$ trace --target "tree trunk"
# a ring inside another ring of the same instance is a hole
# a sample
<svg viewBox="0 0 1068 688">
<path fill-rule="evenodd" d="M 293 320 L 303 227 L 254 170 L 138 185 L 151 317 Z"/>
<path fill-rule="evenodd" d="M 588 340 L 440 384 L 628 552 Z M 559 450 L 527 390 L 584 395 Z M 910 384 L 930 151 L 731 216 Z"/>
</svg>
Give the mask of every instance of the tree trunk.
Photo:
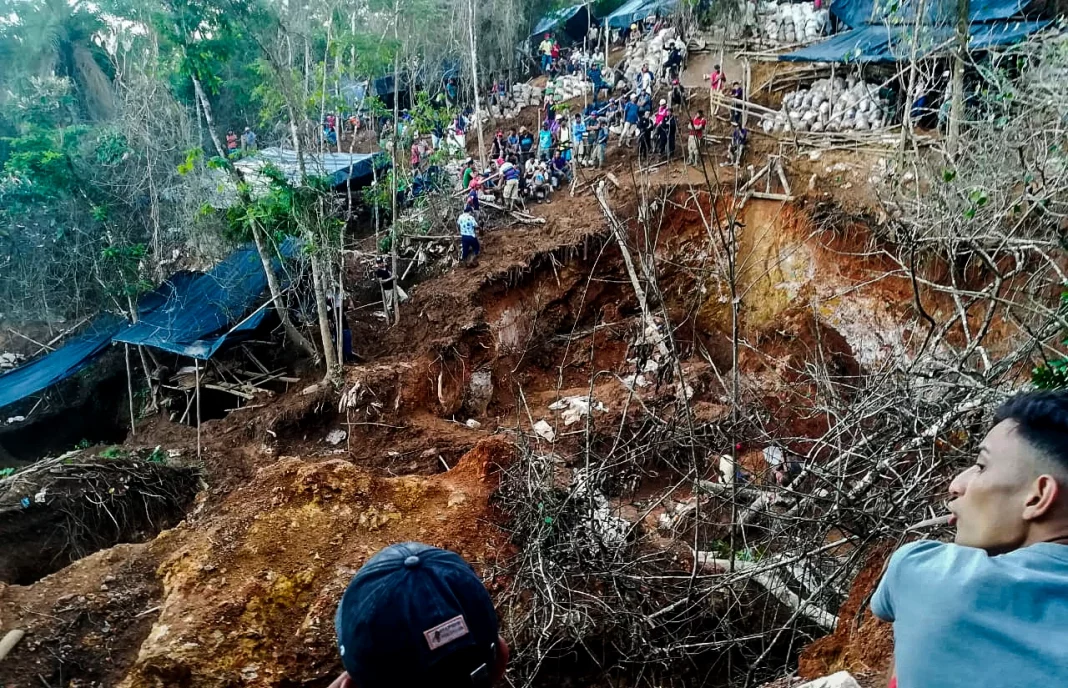
<svg viewBox="0 0 1068 688">
<path fill-rule="evenodd" d="M 479 115 L 481 110 L 480 106 L 479 83 L 477 64 L 477 45 L 475 33 L 476 14 L 474 0 L 468 0 L 470 15 L 468 26 L 472 79 L 472 85 L 475 109 L 474 116 L 476 123 L 479 145 L 479 152 L 481 169 L 486 170 L 487 166 L 486 152 L 484 140 L 482 121 Z"/>
<path fill-rule="evenodd" d="M 191 77 L 195 94 L 200 103 L 205 119 L 210 137 L 218 155 L 223 158 L 227 157 L 225 149 L 217 133 L 214 120 L 209 102 L 198 78 L 194 76 Z"/>
<path fill-rule="evenodd" d="M 952 158 L 956 156 L 959 144 L 960 128 L 964 113 L 964 101 L 963 84 L 965 64 L 968 56 L 970 0 L 957 0 L 957 49 L 953 67 L 951 104 L 947 134 L 947 153 Z"/>
<path fill-rule="evenodd" d="M 282 291 L 277 276 L 271 266 L 271 259 L 266 250 L 263 240 L 262 231 L 258 224 L 253 224 L 252 232 L 255 245 L 266 275 L 272 303 L 282 323 L 287 336 L 291 341 L 310 356 L 314 361 L 318 362 L 320 356 L 313 344 L 299 332 L 292 322 L 287 309 L 282 299 Z"/>
<path fill-rule="evenodd" d="M 321 254 L 317 252 L 311 255 L 311 263 L 313 280 L 320 331 L 324 348 L 324 358 L 326 365 L 325 381 L 330 381 L 339 371 L 338 360 L 333 346 L 326 299 L 326 283 L 323 275 L 322 262 L 323 258 Z"/>
<path fill-rule="evenodd" d="M 390 248 L 391 258 L 391 269 L 394 276 L 392 290 L 393 320 L 395 325 L 400 323 L 398 291 L 398 263 L 397 246 L 398 242 L 397 223 L 398 216 L 397 199 L 398 160 L 397 153 L 399 134 L 399 75 L 400 51 L 398 46 L 394 59 L 393 86 L 394 90 L 393 119 L 393 132 L 391 150 L 392 161 L 391 180 L 392 219 Z M 395 0 L 395 19 L 394 24 L 395 41 L 399 41 L 399 0 Z"/>
</svg>

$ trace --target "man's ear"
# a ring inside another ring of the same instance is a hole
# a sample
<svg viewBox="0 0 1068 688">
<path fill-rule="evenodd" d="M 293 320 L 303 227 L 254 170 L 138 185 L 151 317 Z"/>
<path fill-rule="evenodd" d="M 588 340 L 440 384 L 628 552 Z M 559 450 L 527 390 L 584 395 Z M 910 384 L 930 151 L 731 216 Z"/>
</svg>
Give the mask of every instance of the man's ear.
<svg viewBox="0 0 1068 688">
<path fill-rule="evenodd" d="M 1036 520 L 1050 513 L 1061 497 L 1061 491 L 1062 487 L 1054 476 L 1047 474 L 1041 474 L 1032 483 L 1026 499 L 1022 516 L 1024 520 L 1029 521 Z"/>
</svg>

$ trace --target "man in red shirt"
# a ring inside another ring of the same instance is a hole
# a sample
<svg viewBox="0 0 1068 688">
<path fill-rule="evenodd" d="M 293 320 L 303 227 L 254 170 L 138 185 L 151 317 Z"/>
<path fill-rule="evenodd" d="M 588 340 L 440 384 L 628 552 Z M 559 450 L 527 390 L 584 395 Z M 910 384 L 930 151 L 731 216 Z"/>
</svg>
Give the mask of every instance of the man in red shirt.
<svg viewBox="0 0 1068 688">
<path fill-rule="evenodd" d="M 687 163 L 696 167 L 700 165 L 700 157 L 701 143 L 703 139 L 707 122 L 702 111 L 698 111 L 696 115 L 690 119 L 688 132 Z"/>
</svg>

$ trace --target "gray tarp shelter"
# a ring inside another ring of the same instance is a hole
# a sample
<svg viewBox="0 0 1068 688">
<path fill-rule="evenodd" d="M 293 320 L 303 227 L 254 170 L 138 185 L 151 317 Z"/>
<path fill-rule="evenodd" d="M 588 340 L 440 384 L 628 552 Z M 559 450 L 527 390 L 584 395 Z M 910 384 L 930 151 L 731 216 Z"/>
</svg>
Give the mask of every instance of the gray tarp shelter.
<svg viewBox="0 0 1068 688">
<path fill-rule="evenodd" d="M 332 186 L 340 186 L 351 180 L 355 184 L 369 183 L 373 175 L 373 169 L 381 169 L 389 162 L 384 153 L 367 154 L 327 152 L 322 154 L 316 153 L 303 153 L 303 159 L 306 173 L 311 176 L 323 176 L 331 178 Z M 234 163 L 253 188 L 269 184 L 269 180 L 261 174 L 261 169 L 270 164 L 279 169 L 291 183 L 299 183 L 300 172 L 296 150 L 275 147 L 263 149 Z"/>
<path fill-rule="evenodd" d="M 105 314 L 99 317 L 82 333 L 70 339 L 57 349 L 45 355 L 38 357 L 23 365 L 0 376 L 0 407 L 14 403 L 41 391 L 76 374 L 87 366 L 107 349 L 113 338 L 126 323 L 119 317 Z"/>
<path fill-rule="evenodd" d="M 891 26 L 874 24 L 863 26 L 837 34 L 826 40 L 779 56 L 779 60 L 791 62 L 837 62 L 863 64 L 870 63 L 892 63 L 906 60 L 911 57 L 916 26 Z M 978 51 L 1018 42 L 1048 26 L 1048 21 L 1009 21 L 974 23 L 970 26 L 970 50 Z M 927 57 L 940 48 L 944 53 L 947 42 L 952 42 L 955 30 L 953 26 L 928 26 L 922 27 L 917 51 L 920 57 Z"/>
</svg>

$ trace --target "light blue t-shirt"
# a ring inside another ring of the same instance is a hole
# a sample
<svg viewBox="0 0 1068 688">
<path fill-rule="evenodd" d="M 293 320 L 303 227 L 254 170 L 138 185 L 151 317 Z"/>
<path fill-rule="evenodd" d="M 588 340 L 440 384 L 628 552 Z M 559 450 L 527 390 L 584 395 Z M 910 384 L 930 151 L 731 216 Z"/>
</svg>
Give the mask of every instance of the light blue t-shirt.
<svg viewBox="0 0 1068 688">
<path fill-rule="evenodd" d="M 1040 543 L 992 558 L 983 550 L 932 541 L 921 541 L 908 544 L 895 552 L 870 604 L 874 615 L 894 624 L 896 674 L 899 688 L 978 688 L 986 685 L 1001 688 L 1042 688 L 1068 685 L 1068 545 Z"/>
</svg>

